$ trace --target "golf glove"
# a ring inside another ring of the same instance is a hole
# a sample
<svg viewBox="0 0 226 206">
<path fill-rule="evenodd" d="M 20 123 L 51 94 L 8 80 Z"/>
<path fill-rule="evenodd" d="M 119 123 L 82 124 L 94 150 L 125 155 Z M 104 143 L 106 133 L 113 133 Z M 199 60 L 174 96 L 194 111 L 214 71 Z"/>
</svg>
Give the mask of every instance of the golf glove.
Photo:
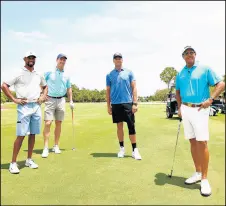
<svg viewBox="0 0 226 206">
<path fill-rule="evenodd" d="M 75 106 L 74 105 L 73 101 L 71 101 L 70 104 L 70 108 L 73 110 Z"/>
</svg>

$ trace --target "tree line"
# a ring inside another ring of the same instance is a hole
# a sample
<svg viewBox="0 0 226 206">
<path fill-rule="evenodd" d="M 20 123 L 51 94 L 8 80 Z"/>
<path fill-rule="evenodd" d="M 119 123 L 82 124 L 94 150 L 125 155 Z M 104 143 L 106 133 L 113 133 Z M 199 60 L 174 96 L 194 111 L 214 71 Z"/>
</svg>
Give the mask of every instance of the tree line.
<svg viewBox="0 0 226 206">
<path fill-rule="evenodd" d="M 167 88 L 157 90 L 153 95 L 147 96 L 140 96 L 138 97 L 138 101 L 142 102 L 159 101 L 166 101 L 167 97 L 168 92 L 169 94 L 170 88 L 170 83 L 175 80 L 175 78 L 178 72 L 172 67 L 166 67 L 162 72 L 160 75 L 160 79 L 167 84 Z M 106 102 L 106 91 L 105 89 L 101 90 L 94 89 L 94 90 L 87 89 L 82 87 L 81 89 L 77 86 L 74 84 L 72 84 L 72 91 L 73 101 L 76 102 Z M 1 91 L 1 103 L 10 102 L 12 101 Z M 214 87 L 210 87 L 210 91 L 212 94 L 213 88 Z M 225 82 L 225 74 L 223 77 L 223 81 Z M 13 90 L 12 92 L 15 97 L 16 95 L 14 91 Z M 66 96 L 66 101 L 69 101 L 67 97 Z M 175 92 L 175 88 L 174 91 L 172 92 Z"/>
</svg>

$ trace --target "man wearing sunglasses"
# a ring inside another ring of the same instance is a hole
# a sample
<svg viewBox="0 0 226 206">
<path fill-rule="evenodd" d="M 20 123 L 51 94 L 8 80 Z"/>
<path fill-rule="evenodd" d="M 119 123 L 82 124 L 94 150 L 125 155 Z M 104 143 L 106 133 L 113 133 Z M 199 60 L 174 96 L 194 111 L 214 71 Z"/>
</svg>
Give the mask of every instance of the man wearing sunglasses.
<svg viewBox="0 0 226 206">
<path fill-rule="evenodd" d="M 9 170 L 11 174 L 17 174 L 21 171 L 18 168 L 16 161 L 17 157 L 25 136 L 29 133 L 28 144 L 28 152 L 27 159 L 25 163 L 25 166 L 35 169 L 39 166 L 31 159 L 34 145 L 35 143 L 35 135 L 40 134 L 41 126 L 41 109 L 40 104 L 46 100 L 46 95 L 40 95 L 42 88 L 46 93 L 47 89 L 46 82 L 43 76 L 39 75 L 34 69 L 36 59 L 36 55 L 32 52 L 28 52 L 24 57 L 25 65 L 18 74 L 13 76 L 8 80 L 4 82 L 1 88 L 8 98 L 10 98 L 13 102 L 17 104 L 17 127 L 16 132 L 17 138 L 14 143 L 12 162 L 10 163 Z M 16 99 L 12 94 L 9 89 L 10 86 L 14 86 L 16 94 Z"/>
<path fill-rule="evenodd" d="M 183 49 L 182 56 L 185 61 L 186 65 L 178 74 L 176 78 L 176 96 L 178 104 L 178 114 L 183 120 L 185 138 L 190 140 L 191 152 L 195 167 L 196 171 L 192 176 L 185 181 L 185 184 L 193 184 L 197 182 L 201 181 L 201 195 L 206 196 L 211 195 L 211 188 L 209 183 L 207 177 L 209 158 L 209 153 L 207 145 L 209 138 L 208 122 L 209 120 L 210 106 L 215 98 L 219 96 L 222 91 L 224 91 L 225 85 L 224 83 L 216 74 L 210 67 L 195 62 L 196 52 L 194 48 L 190 46 L 188 46 Z M 214 86 L 215 88 L 213 92 L 210 97 L 209 86 Z"/>
<path fill-rule="evenodd" d="M 118 155 L 119 158 L 123 158 L 125 154 L 124 145 L 124 139 L 123 122 L 126 122 L 128 127 L 130 140 L 132 145 L 132 157 L 137 160 L 141 160 L 141 156 L 138 150 L 136 143 L 135 119 L 134 113 L 137 112 L 138 107 L 137 102 L 137 91 L 135 78 L 132 71 L 126 69 L 122 67 L 123 60 L 122 58 L 122 54 L 116 52 L 113 56 L 113 60 L 115 67 L 106 77 L 106 84 L 107 88 L 106 90 L 107 106 L 109 115 L 112 115 L 113 123 L 117 123 L 117 132 L 120 148 Z"/>
</svg>

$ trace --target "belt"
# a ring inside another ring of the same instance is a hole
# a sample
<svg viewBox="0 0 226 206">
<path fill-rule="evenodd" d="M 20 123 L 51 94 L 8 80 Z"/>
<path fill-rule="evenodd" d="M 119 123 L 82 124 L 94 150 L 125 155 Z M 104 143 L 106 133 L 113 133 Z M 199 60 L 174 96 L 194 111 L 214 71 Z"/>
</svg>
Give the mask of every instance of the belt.
<svg viewBox="0 0 226 206">
<path fill-rule="evenodd" d="M 60 99 L 64 97 L 65 96 L 57 97 L 53 97 L 48 95 L 48 97 L 55 98 L 56 99 Z"/>
<path fill-rule="evenodd" d="M 17 98 L 20 99 L 26 100 L 27 103 L 37 103 L 38 99 L 31 99 L 21 98 Z"/>
<path fill-rule="evenodd" d="M 186 103 L 181 103 L 189 107 L 200 107 L 201 105 L 202 104 L 198 104 Z"/>
</svg>

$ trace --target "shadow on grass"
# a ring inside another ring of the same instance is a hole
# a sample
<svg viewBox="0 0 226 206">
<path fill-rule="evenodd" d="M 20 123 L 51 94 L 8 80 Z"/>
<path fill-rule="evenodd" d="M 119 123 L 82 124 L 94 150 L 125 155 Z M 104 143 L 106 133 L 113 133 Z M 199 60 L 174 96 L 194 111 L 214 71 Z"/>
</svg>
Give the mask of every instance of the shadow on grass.
<svg viewBox="0 0 226 206">
<path fill-rule="evenodd" d="M 105 157 L 110 158 L 118 158 L 117 155 L 117 153 L 93 153 L 89 154 L 91 155 L 95 158 Z M 125 155 L 124 157 L 127 158 L 132 156 Z"/>
<path fill-rule="evenodd" d="M 180 118 L 178 117 L 174 117 L 170 118 L 166 118 L 166 119 L 171 120 L 175 120 L 179 121 Z"/>
<path fill-rule="evenodd" d="M 200 189 L 200 185 L 198 184 L 187 185 L 184 183 L 186 179 L 187 178 L 176 176 L 172 176 L 172 178 L 169 178 L 168 175 L 167 175 L 163 173 L 157 173 L 155 176 L 156 179 L 154 180 L 156 185 L 162 186 L 166 184 L 174 185 L 180 187 L 190 189 Z"/>
<path fill-rule="evenodd" d="M 26 160 L 22 161 L 17 161 L 18 167 L 19 169 L 23 169 L 25 166 L 26 168 L 25 163 Z M 1 164 L 1 169 L 5 169 L 8 170 L 9 168 L 10 163 L 4 163 L 6 164 Z"/>
<path fill-rule="evenodd" d="M 43 150 L 44 149 L 35 149 L 34 148 L 33 153 L 38 154 L 42 154 Z M 50 151 L 48 152 L 52 152 L 52 148 L 48 150 Z M 28 152 L 28 150 L 23 150 L 24 152 Z M 60 150 L 65 151 L 65 149 L 61 149 L 60 147 Z"/>
</svg>

